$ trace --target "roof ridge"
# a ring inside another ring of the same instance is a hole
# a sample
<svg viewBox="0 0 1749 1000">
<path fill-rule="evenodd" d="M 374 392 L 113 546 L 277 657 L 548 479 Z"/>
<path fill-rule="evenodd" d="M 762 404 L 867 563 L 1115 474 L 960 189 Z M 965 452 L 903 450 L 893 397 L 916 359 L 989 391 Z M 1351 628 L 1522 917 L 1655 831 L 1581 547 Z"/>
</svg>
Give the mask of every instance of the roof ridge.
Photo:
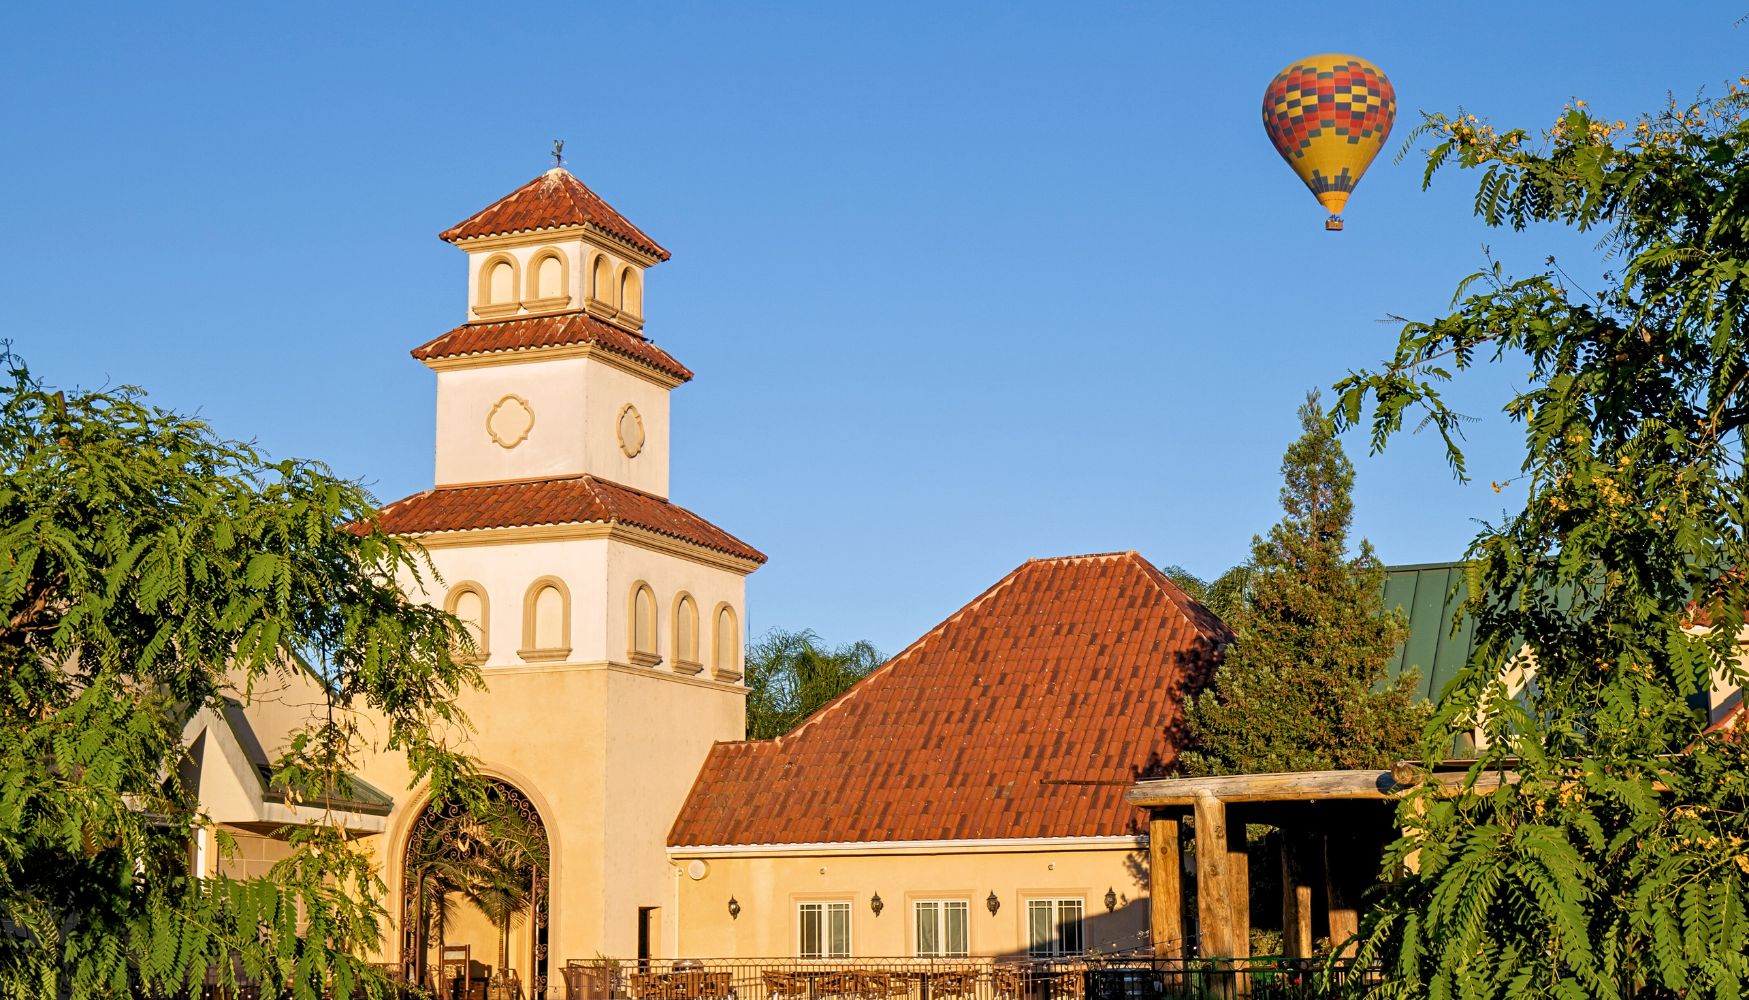
<svg viewBox="0 0 1749 1000">
<path fill-rule="evenodd" d="M 1133 549 L 1103 552 L 1044 557 L 1036 557 L 1028 559 L 1026 564 L 1037 563 L 1046 563 L 1069 562 L 1080 560 L 1121 558 L 1127 556 L 1140 556 L 1139 552 Z"/>
<path fill-rule="evenodd" d="M 530 233 L 573 226 L 594 231 L 625 245 L 653 255 L 659 260 L 669 260 L 669 253 L 580 179 L 562 167 L 554 167 L 531 179 L 439 234 L 444 241 L 454 243 L 474 238 Z"/>
<path fill-rule="evenodd" d="M 1127 552 L 1166 594 L 1180 614 L 1197 634 L 1212 641 L 1230 641 L 1234 638 L 1230 629 L 1223 620 L 1199 600 L 1193 597 L 1164 572 L 1136 551 Z M 1209 618 L 1219 625 L 1223 634 L 1212 632 L 1208 627 L 1208 623 L 1186 606 L 1187 602 L 1193 605 Z"/>
</svg>

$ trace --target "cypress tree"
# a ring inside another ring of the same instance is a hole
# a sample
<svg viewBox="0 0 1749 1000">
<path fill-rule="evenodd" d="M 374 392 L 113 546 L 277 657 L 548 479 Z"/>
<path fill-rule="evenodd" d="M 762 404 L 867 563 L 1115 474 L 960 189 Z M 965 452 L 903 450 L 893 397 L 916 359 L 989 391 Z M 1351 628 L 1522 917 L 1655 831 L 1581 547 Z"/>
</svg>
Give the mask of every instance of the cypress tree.
<svg viewBox="0 0 1749 1000">
<path fill-rule="evenodd" d="M 1364 539 L 1350 558 L 1347 538 L 1352 519 L 1354 469 L 1314 391 L 1298 411 L 1303 433 L 1284 454 L 1281 499 L 1285 517 L 1263 537 L 1254 537 L 1250 562 L 1238 574 L 1244 593 L 1224 610 L 1237 641 L 1227 652 L 1211 686 L 1186 706 L 1192 749 L 1181 759 L 1190 774 L 1256 773 L 1389 766 L 1416 747 L 1426 714 L 1413 700 L 1414 676 L 1388 678 L 1388 662 L 1407 632 L 1400 613 L 1386 614 L 1382 605 L 1384 568 Z"/>
</svg>

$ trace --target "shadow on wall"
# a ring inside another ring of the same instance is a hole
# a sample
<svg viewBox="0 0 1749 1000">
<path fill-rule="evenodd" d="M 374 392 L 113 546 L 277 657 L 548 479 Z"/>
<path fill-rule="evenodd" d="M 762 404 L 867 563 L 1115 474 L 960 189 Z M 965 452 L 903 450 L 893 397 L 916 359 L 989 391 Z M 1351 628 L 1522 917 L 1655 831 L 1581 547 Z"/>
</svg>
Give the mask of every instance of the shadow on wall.
<svg viewBox="0 0 1749 1000">
<path fill-rule="evenodd" d="M 1102 899 L 1088 899 L 1089 911 L 1083 916 L 1079 933 L 1061 928 L 1043 953 L 1024 948 L 993 956 L 999 960 L 1039 959 L 1081 953 L 1105 954 L 1135 952 L 1150 947 L 1148 920 L 1149 901 L 1145 894 L 1138 896 L 1121 895 L 1118 904 L 1107 912 Z"/>
</svg>

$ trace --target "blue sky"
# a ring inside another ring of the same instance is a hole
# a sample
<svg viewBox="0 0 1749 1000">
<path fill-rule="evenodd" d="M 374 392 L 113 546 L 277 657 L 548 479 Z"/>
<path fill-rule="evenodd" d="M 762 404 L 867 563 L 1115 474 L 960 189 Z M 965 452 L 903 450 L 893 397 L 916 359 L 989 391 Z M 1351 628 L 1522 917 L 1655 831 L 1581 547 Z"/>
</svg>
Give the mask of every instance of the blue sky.
<svg viewBox="0 0 1749 1000">
<path fill-rule="evenodd" d="M 895 652 L 1025 558 L 1127 548 L 1211 576 L 1245 557 L 1251 537 L 1277 519 L 1278 465 L 1305 391 L 1386 356 L 1396 336 L 1389 315 L 1431 316 L 1489 247 L 1527 267 L 1556 252 L 1585 274 L 1592 241 L 1556 232 L 1490 233 L 1469 217 L 1473 179 L 1450 173 L 1422 194 L 1418 161 L 1390 162 L 1421 111 L 1466 109 L 1507 125 L 1545 126 L 1571 96 L 1624 119 L 1749 70 L 1749 5 L 1705 3 L 1230 5 L 983 3 L 14 5 L 0 11 L 0 180 L 9 226 L 0 257 L 1 335 L 47 380 L 62 386 L 132 383 L 278 455 L 322 458 L 387 501 L 431 485 L 434 377 L 406 353 L 462 318 L 464 258 L 435 234 L 545 169 L 550 139 L 565 137 L 570 168 L 675 255 L 647 279 L 648 332 L 699 374 L 675 394 L 674 498 L 767 551 L 772 561 L 750 581 L 750 628 L 811 627 L 833 642 L 866 637 Z M 1390 563 L 1449 559 L 1515 496 L 1488 488 L 1515 471 L 1514 433 L 1497 410 L 1516 373 L 1497 369 L 1455 394 L 1473 415 L 1471 487 L 1452 483 L 1433 439 L 1406 438 L 1377 458 L 1356 438 L 1358 528 Z M 1269 147 L 1258 119 L 1263 86 L 1289 59 L 1333 49 L 1369 57 L 1393 78 L 1400 100 L 1397 132 L 1349 205 L 1347 232 L 1325 234 L 1321 210 Z"/>
</svg>

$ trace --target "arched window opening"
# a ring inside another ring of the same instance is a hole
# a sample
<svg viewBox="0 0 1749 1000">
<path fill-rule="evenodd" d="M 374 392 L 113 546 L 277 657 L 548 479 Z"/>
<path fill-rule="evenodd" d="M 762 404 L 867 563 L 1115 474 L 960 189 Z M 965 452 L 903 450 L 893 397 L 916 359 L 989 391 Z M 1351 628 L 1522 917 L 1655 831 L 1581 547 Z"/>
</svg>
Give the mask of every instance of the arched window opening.
<svg viewBox="0 0 1749 1000">
<path fill-rule="evenodd" d="M 642 302 L 641 279 L 636 269 L 628 267 L 621 274 L 619 305 L 621 311 L 635 317 L 642 317 Z"/>
<path fill-rule="evenodd" d="M 546 249 L 537 254 L 531 267 L 529 282 L 528 299 L 542 308 L 566 304 L 570 298 L 566 290 L 567 282 L 567 268 L 565 260 L 557 249 Z"/>
<path fill-rule="evenodd" d="M 604 255 L 595 257 L 593 268 L 592 295 L 597 304 L 610 307 L 615 305 L 615 284 L 613 280 L 613 271 L 611 261 Z"/>
<path fill-rule="evenodd" d="M 562 581 L 554 577 L 545 577 L 533 582 L 525 596 L 524 613 L 523 647 L 518 653 L 525 661 L 542 661 L 566 659 L 570 653 L 570 601 L 568 591 Z"/>
<path fill-rule="evenodd" d="M 741 663 L 742 655 L 737 617 L 732 607 L 725 603 L 720 605 L 715 616 L 714 630 L 713 671 L 718 680 L 738 680 L 742 675 Z"/>
<path fill-rule="evenodd" d="M 520 298 L 518 293 L 519 269 L 515 259 L 506 254 L 498 253 L 487 259 L 481 266 L 474 308 L 476 314 L 486 317 L 506 316 L 520 309 Z"/>
<path fill-rule="evenodd" d="M 487 613 L 488 608 L 486 594 L 478 584 L 464 583 L 453 588 L 445 602 L 445 610 L 460 620 L 467 640 L 457 648 L 457 655 L 468 662 L 477 664 L 485 661 L 488 656 Z"/>
<path fill-rule="evenodd" d="M 698 631 L 699 627 L 697 605 L 689 595 L 683 593 L 676 601 L 674 619 L 673 667 L 678 672 L 697 674 L 703 669 L 699 657 Z"/>
<path fill-rule="evenodd" d="M 500 260 L 492 265 L 489 275 L 487 304 L 499 304 L 515 301 L 515 267 L 509 260 Z"/>
<path fill-rule="evenodd" d="M 639 583 L 633 588 L 630 612 L 629 660 L 638 666 L 654 666 L 661 661 L 657 652 L 656 602 L 653 592 L 647 584 Z"/>
</svg>

